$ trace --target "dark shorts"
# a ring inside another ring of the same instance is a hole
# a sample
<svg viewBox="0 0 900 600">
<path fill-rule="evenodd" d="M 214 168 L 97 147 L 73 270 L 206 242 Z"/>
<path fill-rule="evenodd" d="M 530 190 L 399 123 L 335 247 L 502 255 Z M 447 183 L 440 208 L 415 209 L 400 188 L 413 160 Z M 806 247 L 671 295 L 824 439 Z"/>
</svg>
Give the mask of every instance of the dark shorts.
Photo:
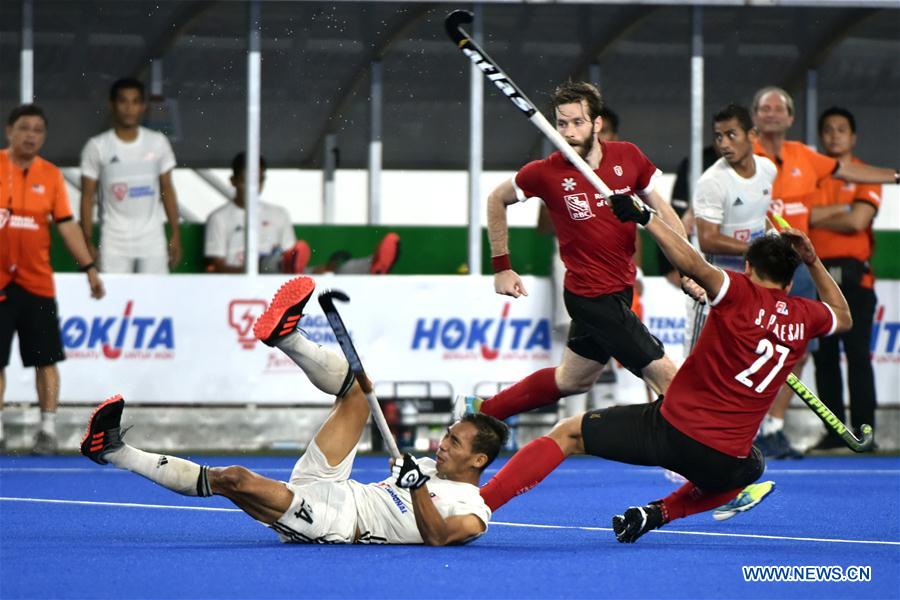
<svg viewBox="0 0 900 600">
<path fill-rule="evenodd" d="M 564 291 L 565 306 L 572 320 L 567 344 L 568 348 L 580 356 L 605 364 L 613 357 L 639 377 L 642 369 L 652 362 L 664 356 L 664 346 L 646 327 L 631 309 L 632 289 L 621 292 L 590 298 L 577 295 L 567 290 Z"/>
<path fill-rule="evenodd" d="M 39 367 L 51 365 L 64 360 L 65 356 L 62 344 L 56 299 L 35 295 L 12 283 L 5 288 L 5 299 L 0 302 L 0 368 L 4 368 L 9 364 L 13 335 L 18 332 L 19 348 L 22 362 L 25 367 Z"/>
<path fill-rule="evenodd" d="M 721 492 L 743 487 L 757 480 L 764 472 L 765 462 L 759 450 L 754 446 L 749 456 L 744 459 L 730 456 L 703 444 L 684 434 L 669 423 L 661 413 L 663 397 L 652 403 L 622 406 L 586 412 L 582 420 L 582 433 L 586 452 L 592 455 L 629 464 L 663 467 L 680 474 L 704 491 Z"/>
</svg>

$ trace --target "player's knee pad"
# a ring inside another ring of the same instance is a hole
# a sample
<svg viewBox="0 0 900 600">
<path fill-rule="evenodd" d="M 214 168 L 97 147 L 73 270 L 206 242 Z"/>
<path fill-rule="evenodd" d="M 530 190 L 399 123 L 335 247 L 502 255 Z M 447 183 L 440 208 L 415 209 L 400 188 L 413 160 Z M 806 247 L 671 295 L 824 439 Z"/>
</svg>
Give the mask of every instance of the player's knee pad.
<svg viewBox="0 0 900 600">
<path fill-rule="evenodd" d="M 735 487 L 743 487 L 757 481 L 763 474 L 765 470 L 765 459 L 762 453 L 757 447 L 753 446 L 739 474 Z"/>
</svg>

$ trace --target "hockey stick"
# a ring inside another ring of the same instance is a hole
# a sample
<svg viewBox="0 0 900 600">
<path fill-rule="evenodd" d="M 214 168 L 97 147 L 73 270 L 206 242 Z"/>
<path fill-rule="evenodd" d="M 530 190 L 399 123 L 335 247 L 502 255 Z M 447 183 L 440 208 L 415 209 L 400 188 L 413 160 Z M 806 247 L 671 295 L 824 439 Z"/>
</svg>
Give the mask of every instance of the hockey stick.
<svg viewBox="0 0 900 600">
<path fill-rule="evenodd" d="M 325 290 L 317 296 L 319 302 L 356 379 L 365 395 L 374 421 L 393 458 L 401 458 L 400 453 L 393 436 L 387 424 L 379 403 L 374 393 L 371 382 L 365 373 L 361 361 L 348 332 L 334 304 L 335 299 L 344 302 L 348 302 L 349 298 L 344 292 L 337 290 Z"/>
<path fill-rule="evenodd" d="M 874 435 L 873 428 L 869 425 L 865 424 L 861 426 L 862 440 L 858 439 L 834 414 L 831 410 L 792 373 L 787 376 L 787 384 L 819 417 L 829 429 L 841 437 L 848 447 L 857 452 L 866 452 L 872 449 L 874 442 Z"/>
<path fill-rule="evenodd" d="M 445 19 L 445 27 L 448 35 L 458 47 L 483 73 L 553 144 L 590 183 L 607 198 L 613 195 L 612 191 L 597 175 L 577 152 L 573 149 L 512 80 L 460 26 L 473 22 L 472 12 L 457 10 L 450 13 Z"/>
<path fill-rule="evenodd" d="M 874 444 L 874 435 L 873 428 L 867 424 L 861 425 L 862 440 L 858 439 L 833 413 L 825 404 L 802 383 L 796 375 L 790 373 L 787 378 L 787 384 L 804 403 L 816 413 L 826 426 L 839 436 L 854 452 L 865 452 L 871 450 Z M 781 216 L 773 213 L 771 221 L 767 215 L 766 219 L 771 228 L 779 232 L 790 227 L 789 223 Z"/>
</svg>

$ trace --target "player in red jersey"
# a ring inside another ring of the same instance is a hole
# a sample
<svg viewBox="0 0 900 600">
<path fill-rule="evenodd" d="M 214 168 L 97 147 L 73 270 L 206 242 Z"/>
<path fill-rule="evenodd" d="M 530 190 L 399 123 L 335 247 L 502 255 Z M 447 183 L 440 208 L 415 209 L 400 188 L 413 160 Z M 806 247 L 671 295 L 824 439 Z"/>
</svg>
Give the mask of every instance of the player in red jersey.
<svg viewBox="0 0 900 600">
<path fill-rule="evenodd" d="M 823 266 L 806 235 L 795 229 L 755 239 L 747 249 L 744 273 L 727 272 L 711 265 L 660 218 L 652 218 L 651 211 L 623 194 L 611 197 L 612 210 L 621 221 L 643 223 L 675 267 L 692 278 L 705 290 L 712 308 L 695 349 L 679 370 L 665 394 L 652 404 L 622 406 L 592 411 L 560 421 L 549 434 L 524 446 L 481 491 L 492 510 L 538 483 L 569 455 L 588 454 L 631 464 L 661 466 L 683 475 L 689 481 L 670 495 L 642 507 L 632 507 L 613 518 L 613 528 L 619 542 L 634 542 L 643 534 L 674 519 L 713 509 L 731 500 L 764 472 L 764 457 L 752 444 L 760 422 L 811 338 L 847 331 L 853 322 L 844 296 Z M 809 267 L 821 301 L 788 296 L 794 271 L 801 262 Z"/>
<path fill-rule="evenodd" d="M 635 252 L 636 228 L 633 223 L 620 223 L 606 207 L 607 201 L 559 151 L 545 159 L 526 164 L 512 180 L 502 183 L 488 197 L 488 228 L 497 293 L 517 297 L 528 294 L 519 275 L 512 268 L 508 252 L 507 206 L 536 196 L 544 201 L 559 239 L 560 255 L 566 268 L 564 301 L 572 322 L 560 367 L 541 369 L 488 400 L 467 397 L 468 407 L 501 419 L 558 401 L 562 397 L 589 391 L 611 356 L 663 394 L 677 369 L 666 355 L 662 344 L 630 309 L 636 270 L 632 258 Z M 653 188 L 659 171 L 635 145 L 627 142 L 597 141 L 603 122 L 600 114 L 602 103 L 599 92 L 592 84 L 571 82 L 559 86 L 552 97 L 557 130 L 615 193 L 638 195 L 659 212 L 660 218 L 683 236 L 682 224 L 673 209 Z"/>
</svg>

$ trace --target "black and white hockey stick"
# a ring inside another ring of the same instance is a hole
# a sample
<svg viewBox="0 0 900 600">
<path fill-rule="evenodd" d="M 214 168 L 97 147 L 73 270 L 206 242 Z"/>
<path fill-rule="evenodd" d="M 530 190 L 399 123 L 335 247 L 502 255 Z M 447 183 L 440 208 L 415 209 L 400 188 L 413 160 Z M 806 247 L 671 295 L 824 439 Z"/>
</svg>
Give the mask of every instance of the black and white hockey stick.
<svg viewBox="0 0 900 600">
<path fill-rule="evenodd" d="M 396 459 L 402 457 L 393 436 L 387 424 L 379 403 L 374 393 L 371 383 L 364 370 L 361 361 L 343 321 L 334 304 L 334 300 L 348 302 L 349 298 L 344 292 L 337 290 L 326 290 L 318 295 L 318 301 L 324 312 L 328 321 L 357 381 L 365 395 L 373 418 L 392 457 Z"/>
<path fill-rule="evenodd" d="M 473 22 L 472 12 L 457 10 L 450 13 L 445 19 L 445 27 L 449 36 L 457 46 L 483 73 L 554 145 L 604 197 L 608 198 L 613 194 L 609 187 L 603 182 L 577 152 L 573 149 L 513 81 L 460 26 Z"/>
<path fill-rule="evenodd" d="M 792 373 L 787 376 L 787 384 L 819 417 L 831 431 L 839 435 L 849 448 L 856 452 L 866 452 L 872 449 L 874 442 L 874 435 L 873 428 L 869 425 L 865 424 L 861 426 L 862 440 L 858 439 L 834 414 L 831 410 Z"/>
</svg>

